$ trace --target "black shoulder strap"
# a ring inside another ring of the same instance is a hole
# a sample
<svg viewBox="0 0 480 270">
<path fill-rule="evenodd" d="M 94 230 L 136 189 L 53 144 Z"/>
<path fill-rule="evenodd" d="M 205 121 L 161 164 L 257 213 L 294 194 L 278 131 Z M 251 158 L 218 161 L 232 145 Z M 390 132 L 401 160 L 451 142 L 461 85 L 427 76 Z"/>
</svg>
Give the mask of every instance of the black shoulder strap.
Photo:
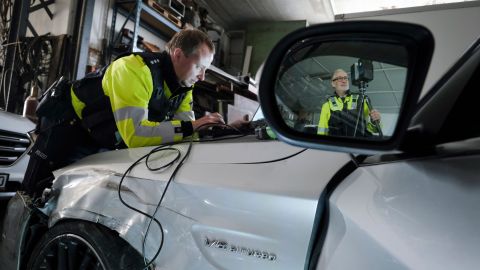
<svg viewBox="0 0 480 270">
<path fill-rule="evenodd" d="M 144 62 L 148 67 L 151 73 L 153 85 L 153 90 L 152 95 L 149 101 L 148 110 L 149 110 L 148 119 L 151 121 L 163 122 L 168 117 L 170 105 L 163 88 L 163 76 L 160 67 L 162 63 L 161 57 L 163 56 L 159 53 L 142 52 L 144 53 L 134 53 L 137 55 L 141 56 Z"/>
<path fill-rule="evenodd" d="M 164 78 L 161 69 L 162 61 L 162 57 L 166 57 L 161 53 L 143 52 L 141 53 L 132 53 L 142 57 L 144 62 L 150 70 L 152 76 L 153 88 L 152 96 L 149 102 L 149 112 L 148 119 L 151 121 L 155 121 L 160 122 L 166 120 L 170 120 L 180 105 L 189 89 L 181 89 L 177 93 L 176 89 L 171 89 L 173 91 L 168 99 L 166 96 L 163 84 Z"/>
<path fill-rule="evenodd" d="M 146 64 L 150 70 L 152 76 L 153 86 L 153 97 L 158 98 L 159 96 L 164 94 L 163 91 L 163 78 L 162 73 L 160 69 L 161 57 L 160 53 L 142 52 L 140 53 L 133 53 L 133 54 L 141 56 Z"/>
<path fill-rule="evenodd" d="M 149 120 L 154 121 L 159 121 L 159 122 L 172 119 L 174 114 L 182 102 L 186 94 L 190 88 L 172 89 L 171 97 L 167 98 L 163 86 L 164 78 L 160 67 L 163 63 L 161 57 L 165 57 L 160 53 L 153 53 L 146 52 L 142 53 L 138 53 L 143 59 L 145 63 L 149 68 L 152 76 L 153 86 L 153 90 L 152 97 L 149 102 Z"/>
</svg>

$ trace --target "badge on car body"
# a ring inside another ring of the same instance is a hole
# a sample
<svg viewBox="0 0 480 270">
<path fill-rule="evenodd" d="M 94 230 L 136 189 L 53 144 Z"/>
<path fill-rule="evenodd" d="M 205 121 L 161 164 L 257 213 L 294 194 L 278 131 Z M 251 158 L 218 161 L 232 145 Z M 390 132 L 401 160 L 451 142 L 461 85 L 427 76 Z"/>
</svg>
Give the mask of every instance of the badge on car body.
<svg viewBox="0 0 480 270">
<path fill-rule="evenodd" d="M 206 237 L 204 242 L 207 247 L 220 249 L 229 252 L 239 254 L 244 256 L 253 257 L 264 260 L 271 261 L 275 261 L 278 257 L 273 253 L 256 249 L 250 248 L 245 247 L 230 243 L 224 240 L 213 239 Z"/>
</svg>

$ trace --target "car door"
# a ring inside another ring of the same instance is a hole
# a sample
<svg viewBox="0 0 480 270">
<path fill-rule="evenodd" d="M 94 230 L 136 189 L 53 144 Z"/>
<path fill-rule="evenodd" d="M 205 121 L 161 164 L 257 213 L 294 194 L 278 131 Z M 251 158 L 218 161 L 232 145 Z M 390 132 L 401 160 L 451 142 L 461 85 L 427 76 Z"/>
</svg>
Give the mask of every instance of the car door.
<svg viewBox="0 0 480 270">
<path fill-rule="evenodd" d="M 476 105 L 479 95 L 475 89 L 479 82 L 480 66 L 480 44 L 478 40 L 447 74 L 439 81 L 430 94 L 425 97 L 412 121 L 410 128 L 413 133 L 414 127 L 423 126 L 422 130 L 405 142 L 403 147 L 410 150 L 402 155 L 379 155 L 369 157 L 333 191 L 329 199 L 330 213 L 326 235 L 317 269 L 475 269 L 480 263 L 477 251 L 480 250 L 480 236 L 478 229 L 480 222 L 480 135 L 478 124 L 467 120 L 476 115 Z M 413 143 L 415 136 L 418 141 Z"/>
<path fill-rule="evenodd" d="M 294 90 L 273 84 L 271 79 L 282 80 L 290 67 L 306 59 L 315 50 L 302 51 L 312 39 L 320 40 L 315 46 L 320 47 L 326 44 L 342 41 L 352 41 L 351 47 L 360 46 L 366 40 L 376 43 L 388 43 L 385 37 L 394 33 L 393 40 L 403 35 L 394 29 L 397 25 L 379 32 L 377 27 L 383 27 L 390 22 L 352 22 L 352 24 L 336 23 L 330 29 L 319 26 L 315 29 L 299 31 L 284 39 L 284 45 L 278 45 L 269 58 L 270 62 L 279 63 L 280 68 L 262 76 L 260 91 L 261 105 L 271 110 L 264 109 L 265 116 L 281 139 L 295 145 L 338 151 L 356 153 L 353 161 L 342 168 L 330 181 L 318 202 L 325 202 L 325 208 L 317 210 L 317 225 L 311 241 L 311 253 L 306 262 L 306 269 L 474 269 L 479 265 L 480 235 L 477 230 L 480 223 L 480 168 L 480 127 L 476 118 L 479 96 L 477 91 L 480 77 L 480 40 L 476 42 L 421 100 L 411 92 L 405 93 L 398 120 L 395 124 L 391 137 L 362 138 L 307 134 L 300 132 L 289 126 L 278 108 L 284 106 L 284 102 L 278 101 L 284 91 L 291 95 Z M 405 92 L 418 87 L 409 82 L 414 76 L 421 85 L 426 76 L 416 73 L 406 77 Z M 410 61 L 406 66 L 409 71 L 429 62 L 429 58 L 417 61 Z M 433 45 L 416 52 L 408 49 L 408 54 L 420 57 L 433 51 Z M 342 52 L 364 55 L 357 50 L 349 48 Z M 412 46 L 418 48 L 429 41 L 424 41 Z M 421 28 L 413 26 L 411 35 Z M 387 62 L 389 53 L 381 57 Z M 351 33 L 350 37 L 341 36 L 346 32 Z M 356 38 L 361 32 L 365 38 Z M 323 50 L 331 55 L 334 51 Z M 407 43 L 401 43 L 407 48 Z"/>
<path fill-rule="evenodd" d="M 480 161 L 480 154 L 455 156 L 414 158 L 409 160 L 399 160 L 386 163 L 366 163 L 345 179 L 332 194 L 329 201 L 330 213 L 326 238 L 318 265 L 316 269 L 475 269 L 479 262 L 477 251 L 479 250 L 480 236 L 477 229 L 480 224 L 480 187 L 478 165 Z"/>
</svg>

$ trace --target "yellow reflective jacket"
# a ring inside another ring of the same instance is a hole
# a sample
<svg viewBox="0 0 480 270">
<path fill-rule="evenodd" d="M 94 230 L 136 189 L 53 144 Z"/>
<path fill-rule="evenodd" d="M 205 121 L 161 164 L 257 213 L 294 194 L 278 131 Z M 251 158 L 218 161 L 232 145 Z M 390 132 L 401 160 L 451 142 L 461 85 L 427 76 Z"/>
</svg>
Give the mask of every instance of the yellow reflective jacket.
<svg viewBox="0 0 480 270">
<path fill-rule="evenodd" d="M 122 140 L 128 148 L 150 146 L 179 141 L 193 133 L 191 121 L 195 120 L 192 108 L 193 101 L 192 88 L 188 88 L 176 110 L 172 112 L 173 116 L 171 120 L 164 121 L 152 120 L 152 109 L 149 113 L 149 103 L 154 96 L 152 73 L 141 56 L 132 54 L 116 60 L 107 68 L 101 82 L 104 95 L 108 97 L 117 130 L 115 135 L 117 140 Z M 163 90 L 167 99 L 172 97 L 172 88 L 174 93 L 180 86 L 178 82 L 169 55 L 165 53 L 160 65 L 162 78 Z M 82 112 L 86 105 L 72 90 L 72 104 L 78 117 L 82 120 Z"/>
<path fill-rule="evenodd" d="M 364 120 L 357 123 L 359 109 L 357 109 L 359 101 L 359 95 L 355 94 L 349 94 L 343 98 L 336 95 L 330 96 L 326 102 L 322 106 L 317 133 L 321 135 L 352 136 L 370 136 L 374 133 L 378 132 L 376 127 L 370 120 L 369 114 L 370 112 L 365 101 L 363 103 L 363 116 L 359 118 Z"/>
</svg>

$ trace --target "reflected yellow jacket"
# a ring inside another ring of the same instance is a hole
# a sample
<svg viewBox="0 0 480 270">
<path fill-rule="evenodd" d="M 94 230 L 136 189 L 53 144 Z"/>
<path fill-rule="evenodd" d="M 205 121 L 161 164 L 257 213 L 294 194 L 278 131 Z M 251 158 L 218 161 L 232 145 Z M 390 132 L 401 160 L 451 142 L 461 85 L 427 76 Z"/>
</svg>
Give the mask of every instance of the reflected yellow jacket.
<svg viewBox="0 0 480 270">
<path fill-rule="evenodd" d="M 349 94 L 342 98 L 336 95 L 329 97 L 327 101 L 322 106 L 318 128 L 318 134 L 323 135 L 352 136 L 370 136 L 374 133 L 378 132 L 374 124 L 370 122 L 369 110 L 367 104 L 363 101 L 363 117 L 364 121 L 359 121 L 358 126 L 357 123 L 358 110 L 357 108 L 359 100 L 359 95 L 355 94 Z M 357 128 L 355 132 L 355 127 Z"/>
</svg>

